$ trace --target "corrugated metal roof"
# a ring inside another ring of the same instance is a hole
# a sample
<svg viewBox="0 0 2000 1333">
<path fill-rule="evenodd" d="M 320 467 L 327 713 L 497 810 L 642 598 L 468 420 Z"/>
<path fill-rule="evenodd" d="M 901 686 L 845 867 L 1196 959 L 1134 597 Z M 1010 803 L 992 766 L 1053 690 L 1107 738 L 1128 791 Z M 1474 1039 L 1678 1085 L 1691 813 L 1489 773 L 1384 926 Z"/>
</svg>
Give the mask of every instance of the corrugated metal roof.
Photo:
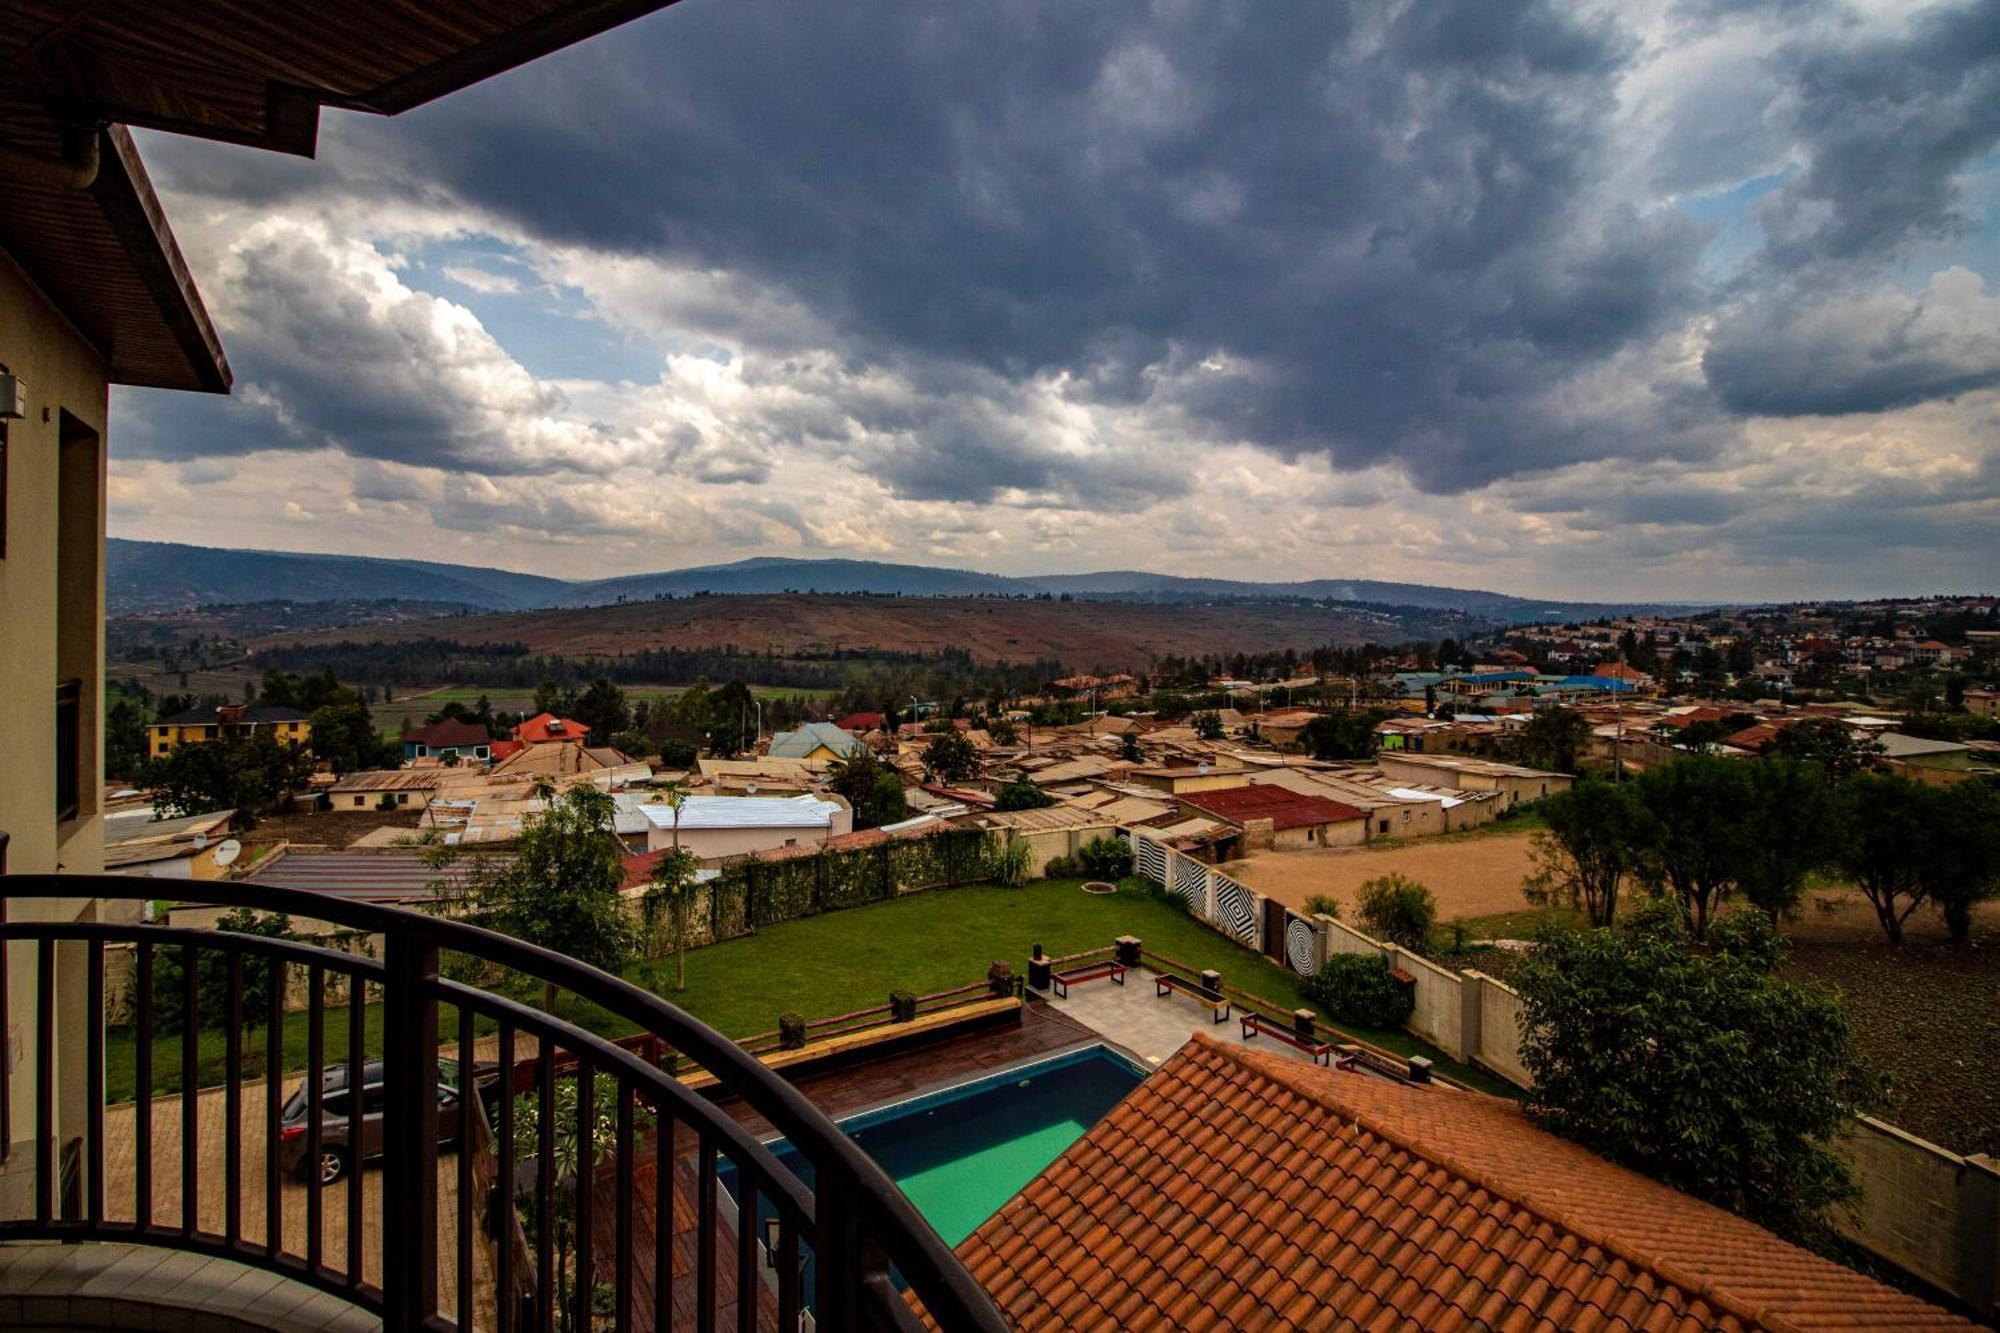
<svg viewBox="0 0 2000 1333">
<path fill-rule="evenodd" d="M 248 878 L 252 884 L 308 890 L 345 898 L 381 901 L 410 901 L 432 897 L 430 885 L 447 874 L 426 864 L 420 853 L 308 853 L 293 851 Z"/>
<path fill-rule="evenodd" d="M 782 798 L 695 795 L 684 798 L 678 822 L 680 830 L 735 828 L 804 827 L 828 827 L 842 807 L 833 802 L 806 795 Z M 675 827 L 674 811 L 666 803 L 642 805 L 641 811 L 654 827 L 667 831 Z"/>
</svg>

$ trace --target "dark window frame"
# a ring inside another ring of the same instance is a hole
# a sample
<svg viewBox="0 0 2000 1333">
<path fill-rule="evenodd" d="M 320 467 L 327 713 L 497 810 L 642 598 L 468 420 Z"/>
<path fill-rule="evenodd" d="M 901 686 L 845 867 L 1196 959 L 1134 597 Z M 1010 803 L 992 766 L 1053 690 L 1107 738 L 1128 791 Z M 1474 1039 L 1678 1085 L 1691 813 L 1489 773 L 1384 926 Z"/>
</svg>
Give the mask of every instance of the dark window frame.
<svg viewBox="0 0 2000 1333">
<path fill-rule="evenodd" d="M 56 758 L 55 775 L 56 819 L 60 822 L 72 820 L 81 815 L 83 770 L 82 682 L 79 678 L 58 683 L 56 692 L 55 725 Z"/>
</svg>

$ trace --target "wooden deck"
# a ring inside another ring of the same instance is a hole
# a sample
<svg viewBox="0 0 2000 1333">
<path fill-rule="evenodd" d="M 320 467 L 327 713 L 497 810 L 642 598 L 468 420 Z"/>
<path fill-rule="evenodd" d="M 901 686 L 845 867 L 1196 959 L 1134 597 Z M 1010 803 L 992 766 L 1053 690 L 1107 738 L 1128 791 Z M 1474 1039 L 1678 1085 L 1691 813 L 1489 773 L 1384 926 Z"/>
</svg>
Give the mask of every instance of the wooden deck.
<svg viewBox="0 0 2000 1333">
<path fill-rule="evenodd" d="M 1023 1008 L 1019 1024 L 956 1037 L 839 1070 L 799 1076 L 792 1081 L 811 1100 L 834 1119 L 1099 1039 L 1096 1033 L 1038 1001 Z M 637 1149 L 632 1259 L 635 1280 L 634 1319 L 636 1327 L 695 1329 L 697 1237 L 695 1140 L 684 1131 L 675 1135 L 672 1210 L 671 1321 L 659 1321 L 654 1258 L 658 1209 L 654 1147 L 650 1143 Z M 716 1237 L 717 1327 L 735 1327 L 737 1306 L 737 1251 L 732 1227 L 718 1226 Z M 615 1185 L 610 1173 L 600 1172 L 593 1210 L 593 1251 L 604 1279 L 609 1279 L 617 1251 L 612 1221 Z M 722 1106 L 756 1138 L 771 1137 L 773 1128 L 738 1099 Z M 775 1298 L 769 1284 L 760 1284 L 755 1328 L 776 1330 L 778 1322 Z"/>
</svg>

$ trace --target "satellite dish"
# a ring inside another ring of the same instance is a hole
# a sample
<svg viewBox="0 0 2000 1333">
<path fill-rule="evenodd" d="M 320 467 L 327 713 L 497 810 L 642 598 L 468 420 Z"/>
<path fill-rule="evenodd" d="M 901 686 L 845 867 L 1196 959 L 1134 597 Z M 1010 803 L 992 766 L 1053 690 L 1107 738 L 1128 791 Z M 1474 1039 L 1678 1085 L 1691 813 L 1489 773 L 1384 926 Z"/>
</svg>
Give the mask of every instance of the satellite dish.
<svg viewBox="0 0 2000 1333">
<path fill-rule="evenodd" d="M 192 844 L 197 851 L 204 850 L 208 844 L 208 836 L 204 833 L 197 833 L 193 835 Z"/>
<path fill-rule="evenodd" d="M 219 866 L 229 866 L 241 855 L 242 847 L 239 841 L 234 839 L 227 839 L 217 847 L 214 857 L 215 863 Z"/>
<path fill-rule="evenodd" d="M 753 796 L 757 793 L 758 788 L 756 783 L 753 781 L 746 784 L 746 794 Z"/>
<path fill-rule="evenodd" d="M 1197 765 L 1197 772 L 1204 775 L 1210 771 L 1209 763 L 1203 762 Z"/>
</svg>

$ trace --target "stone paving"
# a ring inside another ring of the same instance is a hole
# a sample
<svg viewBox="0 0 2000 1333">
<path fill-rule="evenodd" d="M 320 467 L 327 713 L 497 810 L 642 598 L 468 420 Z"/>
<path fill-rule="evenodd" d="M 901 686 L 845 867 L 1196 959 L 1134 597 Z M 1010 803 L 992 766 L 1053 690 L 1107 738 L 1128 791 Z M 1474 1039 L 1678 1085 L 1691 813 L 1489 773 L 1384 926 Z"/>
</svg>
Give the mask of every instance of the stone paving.
<svg viewBox="0 0 2000 1333">
<path fill-rule="evenodd" d="M 1071 986 L 1066 1000 L 1047 995 L 1048 1002 L 1058 1012 L 1094 1031 L 1155 1067 L 1186 1043 L 1197 1030 L 1234 1041 L 1243 1040 L 1236 1013 L 1223 1023 L 1213 1023 L 1210 1007 L 1180 994 L 1157 997 L 1153 972 L 1144 968 L 1129 969 L 1122 986 L 1107 977 Z M 1306 1062 L 1311 1058 L 1290 1045 L 1266 1036 L 1251 1039 L 1256 1048 Z"/>
</svg>

